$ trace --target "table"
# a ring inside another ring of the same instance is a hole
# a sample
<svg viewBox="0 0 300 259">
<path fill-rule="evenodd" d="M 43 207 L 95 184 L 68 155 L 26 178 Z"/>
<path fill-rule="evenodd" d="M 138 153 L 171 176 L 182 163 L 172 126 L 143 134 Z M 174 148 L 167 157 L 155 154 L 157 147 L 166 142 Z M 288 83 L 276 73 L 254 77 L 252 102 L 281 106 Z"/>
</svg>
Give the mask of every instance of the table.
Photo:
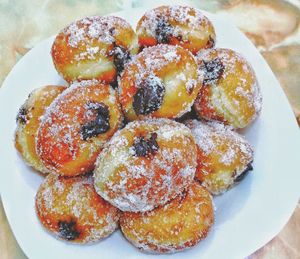
<svg viewBox="0 0 300 259">
<path fill-rule="evenodd" d="M 299 77 L 300 71 L 300 0 L 275 0 L 271 1 L 265 0 L 249 0 L 245 1 L 237 0 L 191 0 L 183 2 L 190 3 L 202 9 L 223 15 L 230 19 L 253 41 L 267 61 L 280 82 L 290 102 L 300 126 L 300 81 Z M 76 0 L 39 0 L 17 1 L 1 0 L 0 5 L 0 58 L 1 62 L 0 75 L 0 85 L 16 62 L 21 57 L 39 41 L 56 33 L 67 24 L 80 17 L 95 14 L 104 14 L 143 5 L 156 5 L 167 1 L 114 0 L 86 0 L 82 1 Z M 260 258 L 300 258 L 300 202 L 289 221 L 281 232 L 263 247 L 247 258 L 253 259 Z M 4 259 L 19 259 L 26 258 L 14 238 L 9 226 L 0 199 L 0 257 Z M 175 1 L 179 3 L 184 1 Z"/>
</svg>

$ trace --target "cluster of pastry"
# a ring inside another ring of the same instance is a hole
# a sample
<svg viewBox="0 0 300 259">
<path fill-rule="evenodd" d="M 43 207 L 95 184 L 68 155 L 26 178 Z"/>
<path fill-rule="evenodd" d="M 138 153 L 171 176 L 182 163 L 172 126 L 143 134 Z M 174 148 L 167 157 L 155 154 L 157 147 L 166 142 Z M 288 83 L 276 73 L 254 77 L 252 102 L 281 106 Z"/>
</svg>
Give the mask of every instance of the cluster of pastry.
<svg viewBox="0 0 300 259">
<path fill-rule="evenodd" d="M 37 171 L 48 174 L 37 193 L 35 202 L 37 215 L 43 226 L 60 239 L 78 243 L 94 242 L 107 237 L 120 226 L 122 233 L 134 245 L 144 251 L 164 253 L 178 251 L 195 245 L 208 234 L 214 221 L 213 195 L 221 194 L 243 179 L 252 168 L 253 152 L 250 144 L 234 130 L 250 124 L 261 111 L 261 99 L 256 77 L 250 65 L 240 54 L 228 49 L 214 48 L 216 37 L 212 23 L 199 11 L 191 7 L 177 6 L 162 6 L 145 13 L 138 23 L 136 33 L 125 20 L 114 16 L 88 17 L 71 24 L 58 34 L 52 46 L 52 56 L 55 67 L 61 76 L 68 82 L 69 86 L 46 86 L 33 91 L 20 109 L 17 118 L 15 145 L 25 161 Z"/>
</svg>

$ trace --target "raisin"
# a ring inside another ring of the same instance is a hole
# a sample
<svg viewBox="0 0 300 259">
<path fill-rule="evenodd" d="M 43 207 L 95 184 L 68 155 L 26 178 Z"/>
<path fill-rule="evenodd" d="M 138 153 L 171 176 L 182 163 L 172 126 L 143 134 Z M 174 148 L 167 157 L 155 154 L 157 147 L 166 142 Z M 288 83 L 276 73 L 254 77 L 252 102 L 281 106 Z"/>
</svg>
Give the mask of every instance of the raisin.
<svg viewBox="0 0 300 259">
<path fill-rule="evenodd" d="M 135 139 L 134 144 L 134 151 L 136 156 L 141 157 L 145 157 L 149 155 L 150 154 L 154 155 L 158 150 L 159 148 L 157 141 L 156 142 L 157 135 L 156 133 L 152 133 L 150 138 L 148 140 L 143 137 L 139 137 Z"/>
<path fill-rule="evenodd" d="M 163 84 L 160 79 L 154 76 L 149 76 L 145 79 L 141 81 L 139 88 L 134 96 L 133 104 L 133 108 L 136 114 L 139 115 L 146 115 L 151 113 L 159 109 L 163 101 L 164 96 L 165 92 L 165 88 Z"/>
<path fill-rule="evenodd" d="M 173 33 L 173 29 L 169 22 L 163 17 L 160 17 L 158 21 L 155 30 L 156 39 L 158 43 L 162 43 L 166 44 L 169 43 Z"/>
<path fill-rule="evenodd" d="M 207 62 L 203 60 L 205 72 L 204 79 L 203 83 L 204 85 L 212 83 L 220 79 L 224 72 L 225 68 L 222 62 L 219 58 L 216 58 L 212 60 Z"/>
<path fill-rule="evenodd" d="M 73 220 L 69 220 L 71 221 L 58 221 L 59 235 L 62 238 L 69 241 L 74 240 L 80 236 L 80 232 L 78 231 L 76 227 L 76 222 Z"/>
<path fill-rule="evenodd" d="M 244 171 L 236 178 L 235 178 L 234 182 L 236 182 L 236 183 L 241 181 L 247 176 L 249 172 L 253 170 L 253 167 L 251 163 L 249 163 Z"/>
<path fill-rule="evenodd" d="M 29 113 L 28 109 L 23 106 L 19 109 L 16 119 L 16 121 L 20 123 L 21 124 L 26 124 L 28 120 L 28 111 Z"/>
<path fill-rule="evenodd" d="M 88 106 L 88 110 L 93 110 L 97 113 L 96 116 L 95 120 L 89 122 L 83 125 L 80 130 L 81 136 L 83 140 L 87 140 L 87 139 L 98 136 L 98 135 L 106 132 L 110 129 L 109 118 L 109 111 L 108 106 L 102 103 L 89 103 Z"/>
<path fill-rule="evenodd" d="M 123 70 L 125 65 L 131 58 L 130 52 L 126 49 L 124 47 L 120 46 L 114 44 L 114 45 L 113 49 L 109 52 L 109 56 L 113 56 L 113 61 L 117 71 L 118 75 L 120 75 Z"/>
</svg>

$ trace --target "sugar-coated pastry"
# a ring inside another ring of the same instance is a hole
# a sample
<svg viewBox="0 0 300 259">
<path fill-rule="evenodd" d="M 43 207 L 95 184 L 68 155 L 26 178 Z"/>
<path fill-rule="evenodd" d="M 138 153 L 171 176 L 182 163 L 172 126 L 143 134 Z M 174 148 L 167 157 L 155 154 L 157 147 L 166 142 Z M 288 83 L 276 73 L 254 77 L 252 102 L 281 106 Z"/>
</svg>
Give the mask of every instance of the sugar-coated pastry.
<svg viewBox="0 0 300 259">
<path fill-rule="evenodd" d="M 208 191 L 197 182 L 193 182 L 187 191 L 184 192 L 168 203 L 151 211 L 142 213 L 126 212 L 122 212 L 120 220 L 120 227 L 125 237 L 134 245 L 143 251 L 155 253 L 170 253 L 175 252 L 195 246 L 201 240 L 206 237 L 214 222 L 214 210 L 212 198 Z"/>
<path fill-rule="evenodd" d="M 189 120 L 184 123 L 191 129 L 192 133 L 195 138 L 197 146 L 197 167 L 195 177 L 195 179 L 199 180 L 203 186 L 207 188 L 212 194 L 216 195 L 221 194 L 243 179 L 252 168 L 253 156 L 253 150 L 251 146 L 244 138 L 229 127 L 215 121 L 209 122 L 193 120 Z"/>
<path fill-rule="evenodd" d="M 43 164 L 40 159 L 36 152 L 35 143 L 35 138 L 36 138 L 38 129 L 40 125 L 40 120 L 44 113 L 46 108 L 50 105 L 55 98 L 64 91 L 66 87 L 53 85 L 49 85 L 47 86 L 41 87 L 32 91 L 25 102 L 21 107 L 18 112 L 16 120 L 17 126 L 15 134 L 15 146 L 27 164 L 34 168 L 36 170 L 43 173 L 48 173 L 48 171 Z"/>
<path fill-rule="evenodd" d="M 42 224 L 46 229 L 57 237 L 66 241 L 83 244 L 98 241 L 110 235 L 117 228 L 120 214 L 118 209 L 109 204 L 96 193 L 94 188 L 92 176 L 64 177 L 52 174 L 49 174 L 41 185 L 36 195 L 35 205 L 38 218 Z"/>
<path fill-rule="evenodd" d="M 238 53 L 229 49 L 218 48 L 199 52 L 197 59 L 199 66 L 199 70 L 202 75 L 204 74 L 203 85 L 195 102 L 194 107 L 199 116 L 208 120 L 218 120 L 237 128 L 243 128 L 250 124 L 258 115 L 261 111 L 262 99 L 258 83 L 254 72 L 250 64 Z"/>
<path fill-rule="evenodd" d="M 75 82 L 48 107 L 41 123 L 36 141 L 37 151 L 43 163 L 51 172 L 66 176 L 72 176 L 84 174 L 94 169 L 94 163 L 105 142 L 116 132 L 121 124 L 122 116 L 120 108 L 114 91 L 110 85 L 100 83 L 95 80 L 89 80 L 87 81 Z"/>
<path fill-rule="evenodd" d="M 126 127 L 116 133 L 99 155 L 94 173 L 95 181 L 95 189 L 102 197 L 123 211 L 147 211 L 164 204 L 176 196 L 189 186 L 193 180 L 196 167 L 196 145 L 190 130 L 182 124 L 166 119 L 149 119 L 144 121 L 137 121 L 129 123 Z"/>
<path fill-rule="evenodd" d="M 209 19 L 198 10 L 194 8 L 186 6 L 161 6 L 154 9 L 147 11 L 137 24 L 137 32 L 139 43 L 142 47 L 146 47 L 155 45 L 161 43 L 175 45 L 179 45 L 189 50 L 195 54 L 201 49 L 212 48 L 215 44 L 216 37 L 214 28 Z"/>
<path fill-rule="evenodd" d="M 122 74 L 119 86 L 119 90 L 120 102 L 126 117 L 129 121 L 149 117 L 155 117 L 176 118 L 181 116 L 190 110 L 193 103 L 196 98 L 201 86 L 198 80 L 197 64 L 192 54 L 188 51 L 179 46 L 174 46 L 163 44 L 152 47 L 146 48 L 133 59 L 126 67 Z"/>
<path fill-rule="evenodd" d="M 54 64 L 57 70 L 66 81 L 70 82 L 76 80 L 97 79 L 109 83 L 116 81 L 117 76 L 123 69 L 125 64 L 131 57 L 131 55 L 136 54 L 139 48 L 136 35 L 128 22 L 121 18 L 112 16 L 94 16 L 87 17 L 72 23 L 58 34 L 52 46 L 52 56 Z"/>
</svg>

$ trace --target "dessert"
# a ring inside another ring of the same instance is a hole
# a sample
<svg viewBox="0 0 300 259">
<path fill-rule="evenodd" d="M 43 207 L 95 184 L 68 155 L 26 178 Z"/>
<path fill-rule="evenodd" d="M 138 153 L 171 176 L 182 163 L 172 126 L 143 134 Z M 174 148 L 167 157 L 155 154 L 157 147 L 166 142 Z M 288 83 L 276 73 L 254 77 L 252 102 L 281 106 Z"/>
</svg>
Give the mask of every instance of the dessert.
<svg viewBox="0 0 300 259">
<path fill-rule="evenodd" d="M 121 18 L 113 16 L 90 16 L 72 23 L 60 32 L 55 39 L 51 52 L 55 67 L 61 76 L 68 82 L 92 79 L 96 79 L 108 83 L 115 83 L 117 76 L 122 71 L 126 62 L 130 61 L 131 56 L 137 53 L 138 49 L 137 37 L 135 33 L 128 22 Z"/>
<path fill-rule="evenodd" d="M 197 144 L 197 167 L 195 175 L 195 179 L 201 182 L 202 186 L 208 189 L 214 195 L 222 194 L 234 185 L 241 181 L 253 168 L 252 164 L 254 157 L 253 150 L 251 146 L 242 136 L 237 133 L 230 127 L 217 122 L 209 122 L 193 120 L 185 121 L 186 126 L 190 128 Z"/>
<path fill-rule="evenodd" d="M 244 128 L 250 124 L 260 113 L 262 104 L 262 100 L 260 91 L 256 76 L 251 66 L 242 55 L 230 49 L 218 48 L 199 52 L 197 58 L 200 72 L 204 75 L 203 85 L 194 104 L 194 107 L 199 117 L 209 120 L 216 120 L 221 121 L 236 128 Z"/>
<path fill-rule="evenodd" d="M 94 173 L 95 181 L 95 189 L 102 197 L 118 208 L 123 211 L 147 211 L 164 204 L 184 191 L 191 183 L 194 177 L 196 166 L 196 147 L 193 136 L 188 128 L 182 124 L 166 119 L 150 119 L 143 121 L 137 121 L 129 123 L 126 127 L 116 133 L 108 143 L 99 156 Z"/>
<path fill-rule="evenodd" d="M 150 117 L 155 117 L 176 118 L 181 116 L 190 110 L 195 100 L 200 89 L 201 85 L 198 81 L 198 74 L 196 61 L 191 53 L 179 46 L 174 46 L 163 44 L 152 47 L 146 48 L 133 59 L 126 67 L 120 79 L 119 90 L 120 102 L 126 118 L 130 121 Z"/>
<path fill-rule="evenodd" d="M 195 54 L 200 50 L 214 47 L 216 39 L 215 29 L 209 19 L 198 10 L 194 8 L 186 6 L 161 6 L 154 9 L 147 11 L 138 22 L 136 30 L 137 32 L 139 43 L 142 47 L 147 47 L 162 43 L 174 45 L 179 45 Z"/>
<path fill-rule="evenodd" d="M 40 121 L 47 107 L 52 103 L 54 99 L 66 89 L 66 87 L 62 86 L 49 85 L 36 89 L 29 94 L 28 98 L 20 108 L 16 120 L 17 126 L 15 134 L 15 147 L 19 152 L 26 163 L 36 170 L 43 173 L 49 173 L 48 169 L 44 166 L 36 151 L 35 140 L 40 125 Z"/>
<path fill-rule="evenodd" d="M 118 209 L 114 207 L 104 200 L 96 193 L 94 189 L 92 176 L 83 176 L 67 178 L 53 174 L 49 174 L 41 185 L 36 195 L 36 210 L 38 218 L 41 223 L 46 229 L 57 237 L 66 241 L 83 244 L 98 241 L 108 236 L 118 228 L 119 214 Z"/>
<path fill-rule="evenodd" d="M 122 212 L 120 220 L 120 226 L 124 235 L 133 245 L 146 252 L 165 253 L 172 253 L 195 246 L 201 240 L 206 237 L 214 222 L 214 211 L 212 198 L 208 191 L 197 182 L 193 182 L 190 186 L 188 190 L 166 204 L 151 211 L 142 213 L 126 212 Z"/>
<path fill-rule="evenodd" d="M 87 173 L 93 170 L 95 161 L 103 146 L 118 129 L 121 124 L 122 116 L 114 90 L 109 85 L 100 83 L 95 80 L 89 80 L 74 83 L 48 107 L 41 123 L 36 140 L 37 152 L 46 168 L 53 173 L 66 176 L 73 176 Z"/>
</svg>

